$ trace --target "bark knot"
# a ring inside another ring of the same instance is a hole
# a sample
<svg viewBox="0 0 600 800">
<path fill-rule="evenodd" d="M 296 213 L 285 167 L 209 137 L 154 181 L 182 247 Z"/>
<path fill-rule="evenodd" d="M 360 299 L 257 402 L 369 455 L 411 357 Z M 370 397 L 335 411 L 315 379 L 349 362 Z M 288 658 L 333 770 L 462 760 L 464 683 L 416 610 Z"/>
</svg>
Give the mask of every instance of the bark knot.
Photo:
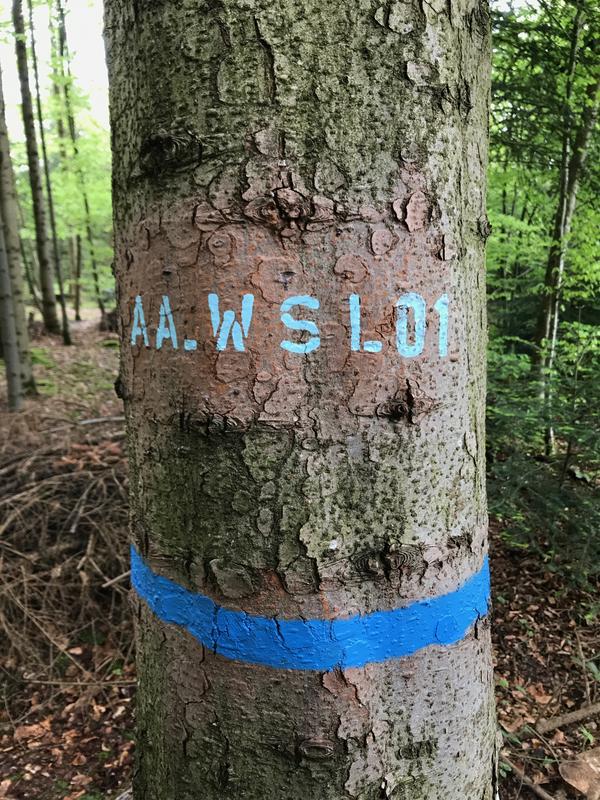
<svg viewBox="0 0 600 800">
<path fill-rule="evenodd" d="M 185 170 L 200 163 L 202 156 L 202 147 L 201 143 L 195 134 L 189 130 L 183 129 L 168 130 L 160 128 L 145 139 L 140 150 L 140 167 L 143 173 L 150 177 Z"/>
</svg>

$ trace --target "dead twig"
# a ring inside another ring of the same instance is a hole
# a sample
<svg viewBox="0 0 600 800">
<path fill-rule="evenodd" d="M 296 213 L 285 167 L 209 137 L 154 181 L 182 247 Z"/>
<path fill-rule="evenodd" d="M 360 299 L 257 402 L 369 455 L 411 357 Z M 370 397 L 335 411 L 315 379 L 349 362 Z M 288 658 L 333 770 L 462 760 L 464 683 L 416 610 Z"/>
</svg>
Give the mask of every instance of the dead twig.
<svg viewBox="0 0 600 800">
<path fill-rule="evenodd" d="M 600 703 L 596 703 L 571 712 L 551 718 L 551 719 L 539 721 L 536 725 L 537 730 L 543 734 L 565 726 L 585 720 L 600 713 Z"/>
<path fill-rule="evenodd" d="M 524 772 L 505 756 L 502 756 L 502 760 L 506 763 L 519 779 L 526 786 L 535 794 L 543 800 L 555 800 L 554 796 L 548 793 L 537 784 L 527 777 Z"/>
<path fill-rule="evenodd" d="M 52 429 L 47 429 L 40 432 L 44 434 L 51 434 L 75 427 L 83 427 L 101 424 L 113 424 L 125 422 L 125 416 L 108 416 L 97 418 L 80 420 L 76 421 L 70 421 L 66 424 Z"/>
<path fill-rule="evenodd" d="M 128 572 L 127 519 L 127 470 L 122 445 L 115 440 L 124 434 L 120 431 L 116 434 L 106 434 L 97 441 L 92 437 L 32 452 L 30 448 L 4 461 L 0 468 L 0 552 L 2 559 L 2 573 L 0 577 L 0 650 L 11 663 L 26 663 L 41 672 L 35 677 L 49 681 L 62 678 L 65 659 L 92 681 L 98 676 L 94 666 L 89 673 L 85 660 L 82 665 L 69 651 L 80 643 L 82 629 L 96 642 L 95 626 L 100 620 L 98 636 L 111 642 L 112 651 L 129 651 L 131 632 L 124 580 Z M 61 654 L 55 664 L 54 653 Z"/>
<path fill-rule="evenodd" d="M 108 688 L 112 687 L 135 686 L 136 682 L 135 680 L 127 681 L 90 681 L 84 682 L 80 681 L 40 680 L 28 679 L 22 682 L 27 684 L 69 687 L 79 687 L 83 688 L 90 687 L 104 687 Z"/>
<path fill-rule="evenodd" d="M 575 633 L 577 644 L 578 652 L 581 668 L 582 668 L 586 694 L 587 704 L 591 705 L 592 701 L 590 688 L 590 684 L 588 676 L 588 671 L 581 641 L 578 631 L 576 629 Z"/>
<path fill-rule="evenodd" d="M 128 570 L 120 575 L 113 578 L 109 580 L 102 584 L 101 588 L 105 589 L 110 587 L 123 580 L 129 578 L 131 574 L 131 570 Z"/>
</svg>

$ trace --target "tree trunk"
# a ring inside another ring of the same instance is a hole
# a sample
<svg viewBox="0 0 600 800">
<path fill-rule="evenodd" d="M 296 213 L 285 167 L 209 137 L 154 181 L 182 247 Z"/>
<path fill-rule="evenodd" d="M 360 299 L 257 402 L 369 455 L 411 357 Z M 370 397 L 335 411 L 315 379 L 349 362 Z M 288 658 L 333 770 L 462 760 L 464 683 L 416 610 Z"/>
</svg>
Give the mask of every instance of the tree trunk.
<svg viewBox="0 0 600 800">
<path fill-rule="evenodd" d="M 558 202 L 553 225 L 544 281 L 544 288 L 538 314 L 535 339 L 534 363 L 539 370 L 540 392 L 546 423 L 544 431 L 544 447 L 546 456 L 555 455 L 555 437 L 553 423 L 553 373 L 557 348 L 561 298 L 564 275 L 566 252 L 576 206 L 581 174 L 585 165 L 589 143 L 597 112 L 598 94 L 598 82 L 589 83 L 588 96 L 578 124 L 575 124 L 572 106 L 576 69 L 580 58 L 581 38 L 585 23 L 584 3 L 580 0 L 576 5 L 576 10 L 571 28 L 569 56 L 566 68 L 566 82 L 563 112 L 562 148 L 559 175 Z"/>
<path fill-rule="evenodd" d="M 25 133 L 28 164 L 36 237 L 36 247 L 38 257 L 42 298 L 42 311 L 44 324 L 48 332 L 59 334 L 61 330 L 56 311 L 56 300 L 54 292 L 52 264 L 49 251 L 41 173 L 34 118 L 32 98 L 29 81 L 26 38 L 24 20 L 22 10 L 22 0 L 13 0 L 12 10 L 15 33 L 15 45 L 22 100 L 22 113 Z"/>
<path fill-rule="evenodd" d="M 21 385 L 24 392 L 35 395 L 36 391 L 33 375 L 28 333 L 23 282 L 23 267 L 21 257 L 21 245 L 19 231 L 19 210 L 6 121 L 2 74 L 0 67 L 0 208 L 4 226 L 4 239 L 11 284 L 11 289 L 19 354 Z"/>
<path fill-rule="evenodd" d="M 566 77 L 565 96 L 563 102 L 563 119 L 561 160 L 559 174 L 558 203 L 555 215 L 547 261 L 543 295 L 537 320 L 536 341 L 539 361 L 543 364 L 546 359 L 543 343 L 550 340 L 557 287 L 562 277 L 566 239 L 571 226 L 572 215 L 574 211 L 579 177 L 572 169 L 578 165 L 572 162 L 578 157 L 577 150 L 573 151 L 573 129 L 574 125 L 572 103 L 573 85 L 579 57 L 581 35 L 584 22 L 584 3 L 580 0 L 577 5 L 571 30 L 568 62 L 566 66 Z"/>
<path fill-rule="evenodd" d="M 123 349 L 119 386 L 126 403 L 131 463 L 132 581 L 135 589 L 139 675 L 137 800 L 402 800 L 491 800 L 495 795 L 496 742 L 489 629 L 484 415 L 486 335 L 484 265 L 489 50 L 487 2 L 345 3 L 300 0 L 294 3 L 108 0 L 106 26 L 112 110 L 116 257 Z"/>
<path fill-rule="evenodd" d="M 64 165 L 67 159 L 66 142 L 66 131 L 64 121 L 64 111 L 63 94 L 66 81 L 64 58 L 60 28 L 56 26 L 53 14 L 54 10 L 53 3 L 49 3 L 49 11 L 52 57 L 52 90 L 54 105 L 54 117 L 56 126 L 59 152 L 61 161 Z"/>
<path fill-rule="evenodd" d="M 55 272 L 59 285 L 59 302 L 61 310 L 61 329 L 64 345 L 72 345 L 71 339 L 66 304 L 59 243 L 58 238 L 53 194 L 43 117 L 37 56 L 32 0 L 28 0 L 32 60 L 33 64 L 36 95 L 36 102 L 43 163 L 51 233 Z"/>
<path fill-rule="evenodd" d="M 82 267 L 82 242 L 80 234 L 77 234 L 73 239 L 74 254 L 75 260 L 74 301 L 74 305 L 75 317 L 77 321 L 81 321 L 81 289 Z"/>
<path fill-rule="evenodd" d="M 597 120 L 600 98 L 600 79 L 588 85 L 586 101 L 579 124 L 574 134 L 572 147 L 563 148 L 559 199 L 547 262 L 544 287 L 536 335 L 536 351 L 541 373 L 541 396 L 544 404 L 547 424 L 544 434 L 546 455 L 551 456 L 555 450 L 555 440 L 552 422 L 552 407 L 553 403 L 552 380 L 558 342 L 558 333 L 566 254 L 576 209 L 581 177 L 588 157 L 592 135 Z"/>
<path fill-rule="evenodd" d="M 42 302 L 39 296 L 38 289 L 36 282 L 36 276 L 35 264 L 30 263 L 30 255 L 32 262 L 35 258 L 33 247 L 29 247 L 29 256 L 27 253 L 27 249 L 22 237 L 20 237 L 20 251 L 26 280 L 31 297 L 34 305 L 41 314 L 42 312 Z M 31 244 L 28 240 L 29 245 Z"/>
<path fill-rule="evenodd" d="M 92 223 L 91 211 L 84 172 L 81 166 L 80 161 L 77 130 L 71 96 L 70 83 L 72 79 L 64 9 L 61 0 L 57 0 L 57 8 L 59 24 L 59 38 L 61 58 L 66 61 L 68 79 L 64 84 L 64 99 L 69 131 L 72 144 L 75 168 L 78 179 L 82 200 L 84 212 L 86 237 L 90 256 L 90 263 L 96 301 L 101 314 L 101 327 L 105 320 L 106 312 L 101 293 L 99 274 Z"/>
<path fill-rule="evenodd" d="M 4 221 L 2 217 L 0 205 L 0 338 L 2 355 L 5 365 L 9 411 L 17 411 L 21 409 L 24 395 L 21 377 L 22 373 L 20 359 L 19 341 L 17 335 L 17 328 L 12 291 L 10 271 L 4 233 Z"/>
</svg>

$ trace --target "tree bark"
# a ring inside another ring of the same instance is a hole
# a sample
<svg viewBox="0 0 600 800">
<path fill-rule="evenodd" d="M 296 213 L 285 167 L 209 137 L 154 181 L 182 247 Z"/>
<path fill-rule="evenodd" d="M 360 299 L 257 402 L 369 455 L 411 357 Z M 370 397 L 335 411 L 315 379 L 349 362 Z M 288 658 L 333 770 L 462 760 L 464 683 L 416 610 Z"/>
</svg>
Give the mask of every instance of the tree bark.
<svg viewBox="0 0 600 800">
<path fill-rule="evenodd" d="M 4 227 L 4 239 L 9 270 L 19 356 L 21 383 L 24 393 L 36 394 L 35 382 L 33 375 L 26 315 L 23 279 L 23 267 L 21 259 L 21 247 L 19 231 L 19 209 L 6 120 L 2 73 L 0 66 L 0 206 Z"/>
<path fill-rule="evenodd" d="M 42 313 L 42 302 L 39 296 L 37 282 L 36 284 L 37 273 L 35 268 L 35 264 L 30 263 L 30 255 L 33 262 L 35 258 L 33 247 L 29 246 L 29 256 L 23 238 L 20 235 L 20 251 L 26 280 L 28 287 L 34 306 Z M 32 244 L 28 240 L 28 245 Z"/>
<path fill-rule="evenodd" d="M 11 277 L 7 252 L 5 244 L 4 225 L 0 207 L 0 339 L 6 375 L 8 405 L 9 411 L 15 412 L 21 409 L 24 396 L 21 378 L 21 365 L 14 303 L 12 294 Z"/>
<path fill-rule="evenodd" d="M 42 156 L 48 206 L 55 273 L 59 284 L 59 303 L 61 310 L 61 331 L 64 345 L 72 345 L 70 334 L 66 303 L 59 242 L 58 238 L 52 185 L 44 125 L 41 97 L 35 33 L 32 0 L 28 0 L 29 19 L 31 42 L 31 48 L 36 96 L 36 104 L 42 151 Z"/>
<path fill-rule="evenodd" d="M 487 597 L 484 401 L 486 332 L 484 275 L 485 191 L 490 48 L 488 2 L 363 3 L 169 0 L 107 0 L 106 34 L 111 90 L 117 276 L 123 347 L 119 387 L 126 404 L 131 467 L 132 581 L 135 590 L 139 674 L 136 800 L 376 800 L 490 800 L 495 796 L 496 744 Z"/>
<path fill-rule="evenodd" d="M 76 321 L 81 321 L 81 289 L 82 267 L 82 242 L 80 234 L 70 237 L 69 243 L 70 255 L 72 267 L 72 294 L 73 306 Z"/>
<path fill-rule="evenodd" d="M 42 299 L 42 312 L 44 324 L 49 333 L 59 334 L 61 330 L 56 311 L 56 300 L 53 284 L 53 272 L 48 243 L 43 191 L 32 98 L 29 80 L 26 38 L 22 6 L 22 0 L 13 0 L 12 10 L 15 33 L 15 46 L 22 101 L 22 113 L 25 133 L 28 164 L 36 237 L 36 247 L 38 258 Z"/>
</svg>

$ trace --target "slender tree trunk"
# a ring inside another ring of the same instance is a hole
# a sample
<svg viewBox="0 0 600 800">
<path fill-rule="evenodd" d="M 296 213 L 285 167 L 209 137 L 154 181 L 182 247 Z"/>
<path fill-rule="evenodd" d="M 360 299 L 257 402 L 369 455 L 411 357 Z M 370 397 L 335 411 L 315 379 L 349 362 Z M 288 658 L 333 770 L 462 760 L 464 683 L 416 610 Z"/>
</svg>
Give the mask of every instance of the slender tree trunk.
<svg viewBox="0 0 600 800">
<path fill-rule="evenodd" d="M 25 27 L 22 9 L 22 0 L 13 0 L 12 10 L 15 33 L 15 45 L 21 92 L 23 121 L 26 139 L 26 144 L 36 237 L 36 242 L 42 298 L 42 312 L 45 327 L 49 333 L 60 333 L 61 330 L 56 311 L 56 300 L 54 292 L 52 264 L 49 251 L 42 183 L 32 98 L 29 80 Z"/>
<path fill-rule="evenodd" d="M 38 286 L 36 282 L 35 266 L 30 262 L 34 260 L 33 248 L 30 248 L 29 256 L 22 237 L 20 237 L 20 251 L 26 280 L 31 297 L 34 305 L 41 314 L 42 312 L 42 302 L 39 296 L 38 290 Z"/>
<path fill-rule="evenodd" d="M 555 451 L 555 437 L 553 425 L 553 403 L 552 378 L 557 348 L 561 297 L 567 247 L 576 206 L 581 174 L 586 161 L 590 138 L 596 120 L 598 101 L 598 83 L 591 83 L 588 89 L 588 104 L 584 107 L 578 127 L 574 123 L 572 105 L 574 81 L 581 48 L 581 36 L 585 21 L 583 2 L 578 2 L 572 26 L 564 104 L 562 153 L 559 180 L 559 197 L 548 255 L 543 294 L 537 321 L 535 361 L 540 373 L 540 395 L 544 410 L 546 425 L 544 432 L 545 454 L 551 457 Z"/>
<path fill-rule="evenodd" d="M 487 598 L 484 401 L 486 337 L 484 263 L 489 46 L 487 2 L 446 3 L 344 3 L 310 0 L 275 5 L 252 0 L 202 3 L 198 0 L 107 0 L 106 28 L 111 94 L 117 277 L 123 342 L 120 388 L 126 404 L 131 463 L 132 581 L 135 591 L 139 674 L 136 800 L 490 800 L 495 796 L 496 740 Z"/>
<path fill-rule="evenodd" d="M 4 239 L 10 278 L 21 373 L 21 385 L 25 393 L 36 394 L 33 375 L 28 333 L 23 282 L 23 271 L 19 230 L 19 210 L 6 121 L 2 74 L 0 67 L 0 207 L 4 224 Z"/>
<path fill-rule="evenodd" d="M 21 409 L 23 402 L 24 394 L 21 376 L 22 372 L 14 302 L 12 292 L 10 269 L 5 243 L 4 230 L 4 221 L 2 217 L 0 205 L 0 337 L 2 348 L 2 357 L 5 363 L 8 399 L 8 407 L 10 411 L 17 411 Z"/>
<path fill-rule="evenodd" d="M 555 439 L 552 421 L 553 394 L 552 389 L 552 376 L 557 352 L 559 323 L 566 254 L 576 208 L 580 181 L 589 153 L 591 139 L 598 115 L 600 95 L 600 80 L 590 84 L 587 93 L 587 103 L 582 113 L 580 124 L 575 133 L 572 151 L 564 171 L 563 179 L 565 186 L 561 190 L 561 198 L 556 214 L 553 236 L 549 251 L 545 282 L 545 291 L 542 301 L 536 338 L 537 351 L 540 355 L 542 371 L 541 377 L 542 397 L 548 422 L 545 431 L 545 451 L 548 456 L 553 455 L 555 450 Z"/>
<path fill-rule="evenodd" d="M 581 33 L 584 21 L 584 3 L 579 1 L 571 30 L 569 53 L 566 74 L 566 86 L 563 104 L 563 122 L 561 159 L 559 177 L 558 205 L 555 214 L 551 242 L 548 254 L 543 294 L 537 324 L 536 341 L 538 348 L 540 363 L 544 363 L 544 342 L 550 339 L 556 287 L 560 281 L 564 264 L 564 252 L 567 229 L 570 228 L 569 207 L 575 207 L 568 191 L 577 185 L 578 178 L 572 183 L 573 174 L 571 161 L 575 155 L 572 148 L 573 122 L 572 96 L 574 79 L 579 55 Z"/>
<path fill-rule="evenodd" d="M 65 123 L 66 108 L 65 97 L 67 79 L 65 69 L 64 39 L 62 33 L 62 25 L 56 25 L 54 20 L 55 6 L 54 0 L 48 0 L 52 48 L 52 86 L 54 105 L 54 116 L 56 124 L 60 161 L 64 170 L 68 173 L 71 168 L 67 152 L 67 135 Z M 70 234 L 67 239 L 67 248 L 69 263 L 69 287 L 68 294 L 70 302 L 75 306 L 77 291 L 75 285 L 78 266 L 76 262 L 77 255 L 75 250 L 76 244 L 75 234 Z M 80 321 L 79 305 L 76 309 L 76 321 Z"/>
<path fill-rule="evenodd" d="M 106 312 L 101 293 L 95 242 L 93 232 L 91 212 L 85 177 L 80 161 L 77 129 L 71 95 L 71 77 L 70 60 L 67 37 L 65 14 L 61 0 L 56 0 L 59 24 L 59 42 L 61 58 L 66 62 L 68 79 L 64 85 L 64 96 L 67 119 L 73 150 L 75 168 L 79 183 L 84 211 L 85 229 L 90 257 L 90 263 L 96 301 L 101 314 L 101 325 L 105 318 Z"/>
<path fill-rule="evenodd" d="M 38 121 L 42 151 L 42 156 L 48 205 L 55 272 L 59 285 L 59 302 L 61 310 L 62 332 L 63 341 L 65 345 L 71 345 L 71 341 L 66 304 L 59 242 L 58 238 L 52 186 L 44 125 L 43 112 L 41 98 L 34 25 L 32 0 L 28 0 L 32 60 L 33 64 L 35 84 Z"/>
<path fill-rule="evenodd" d="M 77 321 L 81 321 L 81 289 L 82 267 L 82 242 L 80 234 L 78 234 L 73 238 L 74 246 L 75 267 L 74 294 L 74 307 L 76 319 Z"/>
<path fill-rule="evenodd" d="M 66 132 L 64 120 L 64 110 L 63 95 L 66 79 L 60 33 L 54 21 L 54 0 L 49 0 L 48 5 L 49 14 L 52 52 L 52 89 L 54 104 L 54 116 L 57 132 L 57 136 L 61 161 L 64 165 L 67 159 L 66 142 Z"/>
</svg>

